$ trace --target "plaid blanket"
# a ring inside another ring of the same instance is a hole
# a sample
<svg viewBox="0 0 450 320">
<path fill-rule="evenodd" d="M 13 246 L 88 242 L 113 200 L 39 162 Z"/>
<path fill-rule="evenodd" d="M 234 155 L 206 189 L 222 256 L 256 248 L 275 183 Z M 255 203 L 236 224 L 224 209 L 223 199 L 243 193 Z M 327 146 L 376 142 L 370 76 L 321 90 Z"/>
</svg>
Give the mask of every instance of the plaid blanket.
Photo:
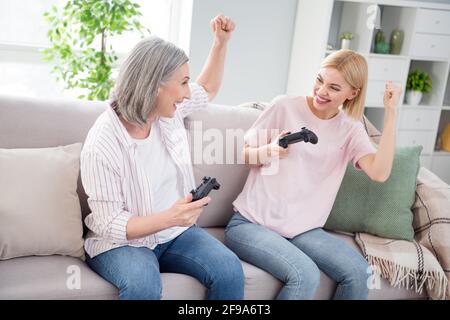
<svg viewBox="0 0 450 320">
<path fill-rule="evenodd" d="M 416 199 L 412 207 L 413 221 L 413 227 L 415 232 L 414 241 L 386 239 L 363 233 L 356 233 L 355 239 L 369 263 L 374 266 L 376 270 L 394 286 L 415 290 L 420 293 L 425 288 L 430 298 L 435 299 L 450 299 L 450 186 L 424 167 L 421 167 L 417 179 Z M 379 131 L 364 117 L 363 122 L 369 135 L 374 143 L 378 144 L 381 136 Z"/>
</svg>

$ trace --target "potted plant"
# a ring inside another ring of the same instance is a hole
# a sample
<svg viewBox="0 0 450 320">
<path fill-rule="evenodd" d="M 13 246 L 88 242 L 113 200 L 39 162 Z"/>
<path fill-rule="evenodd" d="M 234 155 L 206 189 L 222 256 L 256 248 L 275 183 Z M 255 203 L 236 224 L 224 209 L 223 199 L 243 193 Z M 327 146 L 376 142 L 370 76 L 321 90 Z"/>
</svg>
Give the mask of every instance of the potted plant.
<svg viewBox="0 0 450 320">
<path fill-rule="evenodd" d="M 137 31 L 144 35 L 144 29 L 139 20 L 142 15 L 139 10 L 140 6 L 132 0 L 68 0 L 63 7 L 59 8 L 54 5 L 50 11 L 43 14 L 50 25 L 48 36 L 51 44 L 50 48 L 44 49 L 45 60 L 54 62 L 53 73 L 57 74 L 57 80 L 63 80 L 67 89 L 80 89 L 86 93 L 78 97 L 90 100 L 106 100 L 109 96 L 110 91 L 114 84 L 113 73 L 118 57 L 108 40 L 115 35 L 119 35 L 126 31 Z"/>
<path fill-rule="evenodd" d="M 340 35 L 341 45 L 341 49 L 350 49 L 351 40 L 353 39 L 353 35 L 351 32 L 345 31 L 347 32 L 342 32 Z"/>
<path fill-rule="evenodd" d="M 418 105 L 422 98 L 423 94 L 426 94 L 430 92 L 432 88 L 432 81 L 427 72 L 418 69 L 411 72 L 408 76 L 406 90 L 407 88 L 406 97 L 407 104 L 412 105 Z"/>
</svg>

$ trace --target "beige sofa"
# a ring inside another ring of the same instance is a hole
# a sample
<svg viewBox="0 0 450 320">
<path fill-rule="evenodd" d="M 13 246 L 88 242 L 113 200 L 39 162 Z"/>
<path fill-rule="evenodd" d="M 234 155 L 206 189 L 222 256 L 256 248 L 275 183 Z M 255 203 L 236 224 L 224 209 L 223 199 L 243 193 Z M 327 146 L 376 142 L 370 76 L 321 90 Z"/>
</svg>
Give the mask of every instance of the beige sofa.
<svg viewBox="0 0 450 320">
<path fill-rule="evenodd" d="M 48 147 L 83 142 L 89 129 L 97 118 L 107 107 L 106 103 L 69 100 L 45 100 L 0 96 L 0 148 L 27 148 Z M 118 299 L 118 290 L 94 272 L 81 260 L 71 257 L 55 255 L 51 256 L 32 256 L 0 261 L 0 299 Z M 199 182 L 204 175 L 216 177 L 223 187 L 211 194 L 213 200 L 199 220 L 199 224 L 223 242 L 223 230 L 232 214 L 232 202 L 242 189 L 248 172 L 244 164 L 206 164 L 194 164 L 195 179 Z M 255 121 L 261 111 L 253 108 L 213 105 L 205 110 L 190 116 L 186 119 L 186 127 L 191 140 L 199 137 L 202 131 L 213 128 L 221 130 L 230 129 L 241 129 L 235 132 L 240 135 Z M 281 287 L 281 283 L 267 272 L 242 261 L 245 277 L 245 299 L 273 299 Z M 163 299 L 204 299 L 206 289 L 194 278 L 180 274 L 163 273 Z M 412 291 L 393 288 L 383 279 L 380 289 L 370 290 L 369 299 L 409 299 L 426 298 L 425 294 L 419 295 Z M 315 299 L 331 299 L 336 284 L 322 273 L 320 286 L 316 294 Z M 69 265 L 78 265 L 81 271 L 81 288 L 69 290 L 66 285 L 68 275 L 66 272 Z M 79 179 L 78 190 L 83 218 L 89 213 L 85 195 Z M 341 234 L 337 234 L 354 247 L 359 249 L 351 236 Z M 240 153 L 240 145 L 235 144 L 235 160 Z M 227 156 L 224 147 L 223 160 Z M 229 139 L 227 143 L 232 144 L 234 139 Z M 211 142 L 205 141 L 203 148 Z"/>
</svg>

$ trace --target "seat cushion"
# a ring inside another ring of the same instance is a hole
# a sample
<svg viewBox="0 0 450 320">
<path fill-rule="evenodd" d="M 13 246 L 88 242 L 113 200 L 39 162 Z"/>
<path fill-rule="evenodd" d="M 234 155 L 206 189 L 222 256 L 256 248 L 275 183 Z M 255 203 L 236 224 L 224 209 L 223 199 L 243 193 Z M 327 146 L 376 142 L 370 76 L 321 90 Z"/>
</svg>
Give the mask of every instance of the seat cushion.
<svg viewBox="0 0 450 320">
<path fill-rule="evenodd" d="M 280 282 L 268 273 L 252 265 L 242 261 L 245 278 L 245 286 L 244 299 L 249 300 L 269 300 L 274 299 L 281 288 L 281 282 Z M 192 277 L 186 275 L 173 273 L 162 273 L 163 292 L 162 297 L 163 300 L 200 300 L 205 299 L 207 293 L 206 289 L 199 281 Z"/>
<path fill-rule="evenodd" d="M 42 257 L 26 257 L 0 261 L 0 299 L 118 299 L 118 291 L 116 287 L 103 279 L 88 267 L 83 261 L 75 258 L 57 255 Z M 245 300 L 267 300 L 274 299 L 282 287 L 282 283 L 268 273 L 246 262 L 242 262 L 245 276 Z M 163 299 L 170 300 L 191 300 L 204 299 L 206 295 L 206 288 L 195 279 L 189 276 L 181 274 L 162 273 L 163 289 Z M 369 299 L 423 299 L 427 297 L 423 294 L 419 295 L 411 290 L 392 288 L 383 278 L 380 282 L 380 289 L 370 290 Z M 321 272 L 320 285 L 313 299 L 331 299 L 337 284 Z M 80 289 L 68 289 L 67 282 L 73 287 L 77 283 L 70 280 L 78 266 L 80 274 Z M 224 228 L 206 228 L 208 232 L 221 241 L 224 239 Z M 358 247 L 351 236 L 338 233 L 333 234 L 343 239 L 358 251 Z"/>
<path fill-rule="evenodd" d="M 54 255 L 52 256 L 34 256 L 17 258 L 3 261 L 0 261 L 0 299 L 113 299 L 118 299 L 118 290 L 111 284 L 104 280 L 87 266 L 82 260 L 76 258 L 65 256 Z M 79 274 L 79 281 L 76 279 Z"/>
</svg>

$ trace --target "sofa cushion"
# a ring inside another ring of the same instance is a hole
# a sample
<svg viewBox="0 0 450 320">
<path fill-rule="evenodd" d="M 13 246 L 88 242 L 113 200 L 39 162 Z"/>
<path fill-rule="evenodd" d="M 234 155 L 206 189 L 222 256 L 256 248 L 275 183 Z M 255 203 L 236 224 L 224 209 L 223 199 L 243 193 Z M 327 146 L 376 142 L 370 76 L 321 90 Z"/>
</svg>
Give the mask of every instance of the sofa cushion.
<svg viewBox="0 0 450 320">
<path fill-rule="evenodd" d="M 198 186 L 204 176 L 215 177 L 221 185 L 220 190 L 210 192 L 212 200 L 208 205 L 199 219 L 198 224 L 203 227 L 221 227 L 227 224 L 233 213 L 232 203 L 242 190 L 248 175 L 248 168 L 244 165 L 241 157 L 243 146 L 243 136 L 260 114 L 260 110 L 250 108 L 216 105 L 212 104 L 208 107 L 192 114 L 185 119 L 185 124 L 190 144 L 194 175 Z"/>
<path fill-rule="evenodd" d="M 24 257 L 0 261 L 0 299 L 118 299 L 118 292 L 117 288 L 102 278 L 93 271 L 80 259 L 64 256 L 56 256 L 30 257 Z M 283 284 L 268 273 L 246 262 L 242 262 L 245 276 L 245 299 L 264 300 L 275 298 Z M 170 273 L 162 273 L 163 293 L 162 298 L 170 300 L 195 299 L 204 299 L 206 295 L 206 289 L 195 279 L 187 275 Z M 381 279 L 379 289 L 370 290 L 369 299 L 422 299 L 426 296 L 417 294 L 412 290 L 399 289 L 391 287 L 385 280 Z M 320 285 L 313 299 L 331 299 L 337 284 L 321 272 Z M 208 232 L 220 240 L 224 239 L 224 228 L 206 228 Z M 359 250 L 351 236 L 333 233 L 337 236 L 342 238 L 357 250 Z M 79 283 L 73 278 L 77 272 L 81 275 Z"/>
<path fill-rule="evenodd" d="M 411 208 L 415 199 L 416 181 L 420 163 L 421 145 L 411 147 L 397 147 L 391 174 L 388 180 L 383 183 L 372 182 L 364 172 L 355 170 L 351 164 L 348 167 L 330 215 L 324 227 L 331 230 L 340 230 L 348 232 L 363 232 L 391 239 L 413 240 L 414 233 L 412 222 L 413 218 Z"/>
<path fill-rule="evenodd" d="M 16 149 L 0 149 L 0 252 L 0 260 L 31 255 L 49 255 L 56 254 L 67 255 L 81 258 L 84 257 L 83 242 L 83 232 L 79 199 L 76 191 L 79 172 L 79 160 L 81 149 L 81 142 L 67 146 L 50 148 Z"/>
<path fill-rule="evenodd" d="M 19 299 L 23 300 L 32 299 L 118 299 L 118 291 L 113 285 L 104 280 L 87 266 L 82 260 L 72 257 L 52 255 L 39 257 L 35 256 L 17 258 L 4 261 L 0 261 L 0 299 Z"/>
<path fill-rule="evenodd" d="M 107 107 L 107 102 L 91 101 L 87 101 L 75 99 L 41 99 L 18 96 L 14 96 L 0 95 L 0 148 L 35 148 L 52 147 L 62 145 L 67 145 L 84 141 L 88 132 L 98 117 Z M 82 186 L 81 180 L 79 177 L 77 190 L 80 200 L 83 216 L 89 215 L 90 211 L 87 202 L 87 197 Z"/>
</svg>

